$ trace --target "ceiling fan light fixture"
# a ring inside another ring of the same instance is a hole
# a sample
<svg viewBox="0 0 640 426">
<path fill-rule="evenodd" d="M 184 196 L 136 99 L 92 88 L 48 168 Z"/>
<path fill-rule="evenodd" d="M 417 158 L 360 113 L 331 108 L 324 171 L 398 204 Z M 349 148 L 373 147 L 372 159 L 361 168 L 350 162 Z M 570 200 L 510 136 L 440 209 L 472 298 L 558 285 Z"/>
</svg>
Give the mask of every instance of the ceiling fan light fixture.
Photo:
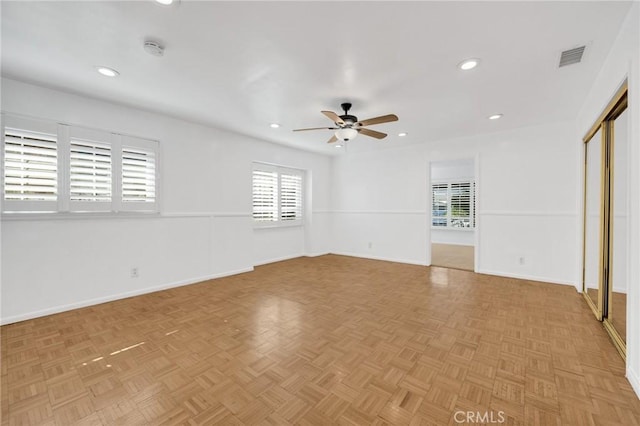
<svg viewBox="0 0 640 426">
<path fill-rule="evenodd" d="M 334 144 L 335 148 L 341 148 L 344 146 L 341 144 L 335 144 L 335 146 Z"/>
<path fill-rule="evenodd" d="M 335 132 L 335 135 L 337 139 L 344 142 L 352 140 L 358 135 L 358 131 L 352 128 L 346 127 L 340 129 Z"/>
<path fill-rule="evenodd" d="M 465 59 L 465 60 L 458 64 L 458 66 L 461 70 L 466 71 L 473 69 L 479 65 L 480 60 L 476 58 L 468 58 L 470 59 Z"/>
</svg>

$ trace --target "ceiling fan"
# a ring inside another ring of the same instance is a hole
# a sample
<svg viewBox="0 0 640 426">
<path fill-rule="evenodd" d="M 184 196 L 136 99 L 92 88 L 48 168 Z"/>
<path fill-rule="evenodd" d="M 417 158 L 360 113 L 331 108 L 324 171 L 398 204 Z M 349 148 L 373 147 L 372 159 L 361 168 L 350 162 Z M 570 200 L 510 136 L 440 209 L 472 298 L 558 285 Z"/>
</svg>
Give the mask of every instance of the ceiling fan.
<svg viewBox="0 0 640 426">
<path fill-rule="evenodd" d="M 320 130 L 335 130 L 334 134 L 328 141 L 329 144 L 340 140 L 344 142 L 352 140 L 359 134 L 379 139 L 385 138 L 387 134 L 366 128 L 366 126 L 390 122 L 397 121 L 398 117 L 394 114 L 390 114 L 359 121 L 357 117 L 348 113 L 352 106 L 352 103 L 342 103 L 340 107 L 344 110 L 344 114 L 339 116 L 335 112 L 329 111 L 322 111 L 320 112 L 333 121 L 336 127 L 324 127 L 297 129 L 292 130 L 295 132 L 299 131 Z"/>
</svg>

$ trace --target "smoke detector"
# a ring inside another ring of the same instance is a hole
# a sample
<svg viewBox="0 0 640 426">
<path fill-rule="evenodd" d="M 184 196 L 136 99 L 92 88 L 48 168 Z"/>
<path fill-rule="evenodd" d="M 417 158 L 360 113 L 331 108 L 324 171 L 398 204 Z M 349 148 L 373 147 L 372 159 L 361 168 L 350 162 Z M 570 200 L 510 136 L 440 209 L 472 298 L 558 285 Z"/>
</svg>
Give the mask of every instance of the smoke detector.
<svg viewBox="0 0 640 426">
<path fill-rule="evenodd" d="M 163 56 L 164 52 L 164 46 L 158 42 L 156 41 L 151 40 L 147 40 L 146 42 L 145 40 L 143 47 L 146 52 L 153 56 L 159 57 Z"/>
</svg>

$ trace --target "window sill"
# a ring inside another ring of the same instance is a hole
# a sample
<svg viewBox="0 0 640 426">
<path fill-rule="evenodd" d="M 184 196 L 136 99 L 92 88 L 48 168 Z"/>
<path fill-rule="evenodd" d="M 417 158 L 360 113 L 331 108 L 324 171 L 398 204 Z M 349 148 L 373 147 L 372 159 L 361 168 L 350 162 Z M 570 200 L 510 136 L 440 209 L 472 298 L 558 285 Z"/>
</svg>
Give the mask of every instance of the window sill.
<svg viewBox="0 0 640 426">
<path fill-rule="evenodd" d="M 434 230 L 452 231 L 459 232 L 471 232 L 476 230 L 476 228 L 472 228 L 454 227 L 436 227 L 432 226 L 431 229 Z"/>
</svg>

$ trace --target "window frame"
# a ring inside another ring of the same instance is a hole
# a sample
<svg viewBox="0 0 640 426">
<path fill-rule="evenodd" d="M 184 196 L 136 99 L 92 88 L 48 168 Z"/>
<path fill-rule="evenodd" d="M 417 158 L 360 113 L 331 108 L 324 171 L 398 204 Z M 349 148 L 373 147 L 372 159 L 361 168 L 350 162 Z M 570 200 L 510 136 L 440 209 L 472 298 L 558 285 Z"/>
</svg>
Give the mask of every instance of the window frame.
<svg viewBox="0 0 640 426">
<path fill-rule="evenodd" d="M 2 137 L 2 145 L 0 149 L 0 162 L 4 170 L 0 174 L 0 190 L 1 214 L 3 218 L 32 216 L 40 213 L 48 217 L 53 215 L 63 217 L 67 215 L 71 216 L 97 214 L 105 214 L 109 216 L 129 213 L 140 214 L 138 213 L 159 214 L 160 196 L 160 188 L 161 146 L 159 141 L 122 134 L 110 131 L 60 123 L 54 121 L 23 116 L 3 112 L 0 116 L 0 130 Z M 43 201 L 5 200 L 5 156 L 6 144 L 5 140 L 6 128 L 15 128 L 30 131 L 56 135 L 57 155 L 57 201 Z M 111 155 L 111 201 L 71 200 L 71 147 L 73 139 L 84 140 L 109 146 Z M 122 203 L 122 169 L 123 141 L 128 148 L 153 151 L 155 161 L 155 171 L 154 175 L 155 195 L 154 201 L 141 203 L 133 202 Z"/>
<path fill-rule="evenodd" d="M 436 180 L 431 182 L 431 229 L 434 230 L 473 231 L 476 229 L 476 187 L 475 180 L 470 178 L 457 178 L 455 179 L 444 179 Z M 468 216 L 452 215 L 452 185 L 468 184 L 470 189 L 469 196 L 469 203 L 470 207 Z M 442 186 L 446 185 L 446 214 L 443 216 L 435 216 L 434 213 L 434 186 Z M 453 219 L 460 219 L 464 219 L 469 218 L 470 227 L 457 227 L 451 226 Z M 434 220 L 438 218 L 446 218 L 446 226 L 434 226 Z"/>
<path fill-rule="evenodd" d="M 306 197 L 306 171 L 301 169 L 254 161 L 252 165 L 251 181 L 252 195 L 252 208 L 251 217 L 255 229 L 304 226 L 306 215 L 305 203 Z M 253 190 L 254 180 L 254 175 L 256 171 L 276 173 L 276 188 L 275 192 L 276 208 L 276 220 L 257 220 L 254 216 L 254 194 Z M 295 219 L 283 219 L 282 175 L 291 176 L 300 176 L 300 216 Z"/>
<path fill-rule="evenodd" d="M 62 155 L 60 142 L 61 138 L 60 129 L 56 123 L 52 123 L 42 120 L 37 120 L 25 119 L 21 117 L 6 116 L 3 113 L 1 126 L 2 144 L 0 151 L 0 161 L 2 165 L 2 173 L 0 173 L 0 182 L 2 194 L 1 198 L 2 204 L 2 212 L 8 211 L 45 213 L 58 211 L 60 205 L 62 185 L 62 174 L 61 159 Z M 14 128 L 26 131 L 56 136 L 56 158 L 57 162 L 56 177 L 56 200 L 7 200 L 5 196 L 5 180 L 6 166 L 5 162 L 6 150 L 6 128 Z"/>
</svg>

